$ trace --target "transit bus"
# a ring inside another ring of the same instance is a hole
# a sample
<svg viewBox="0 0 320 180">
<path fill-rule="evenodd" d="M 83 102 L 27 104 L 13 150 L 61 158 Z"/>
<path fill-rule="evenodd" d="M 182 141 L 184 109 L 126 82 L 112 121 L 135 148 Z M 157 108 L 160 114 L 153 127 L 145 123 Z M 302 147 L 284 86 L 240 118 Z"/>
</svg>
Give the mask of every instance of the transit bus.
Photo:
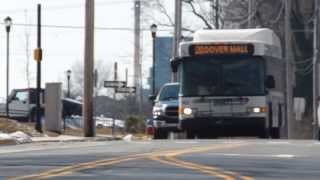
<svg viewBox="0 0 320 180">
<path fill-rule="evenodd" d="M 174 71 L 178 72 L 178 82 L 180 82 L 179 101 L 179 126 L 186 134 L 188 138 L 202 138 L 222 136 L 257 136 L 263 138 L 280 138 L 286 124 L 285 117 L 286 104 L 285 103 L 285 62 L 282 56 L 282 50 L 280 41 L 276 34 L 270 29 L 239 29 L 235 30 L 203 30 L 195 32 L 192 42 L 181 42 L 179 49 L 179 57 L 172 60 L 171 64 Z"/>
</svg>

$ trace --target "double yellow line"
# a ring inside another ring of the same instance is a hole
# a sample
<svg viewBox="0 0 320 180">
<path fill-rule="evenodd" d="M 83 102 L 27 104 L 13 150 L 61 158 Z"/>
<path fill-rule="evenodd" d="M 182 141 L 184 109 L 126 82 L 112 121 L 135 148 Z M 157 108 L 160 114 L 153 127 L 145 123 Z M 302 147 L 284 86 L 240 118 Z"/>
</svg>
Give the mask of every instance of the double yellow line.
<svg viewBox="0 0 320 180">
<path fill-rule="evenodd" d="M 37 174 L 33 174 L 25 176 L 10 178 L 8 179 L 11 180 L 23 180 L 46 179 L 56 177 L 66 176 L 78 171 L 84 170 L 91 169 L 102 166 L 107 166 L 117 164 L 124 162 L 140 159 L 145 157 L 143 156 L 138 154 L 136 155 L 129 156 L 114 158 L 101 160 L 84 163 L 81 163 L 76 165 L 68 166 L 47 171 Z"/>
<path fill-rule="evenodd" d="M 177 156 L 185 154 L 204 152 L 208 151 L 213 150 L 243 146 L 244 144 L 239 143 L 237 144 L 225 144 L 220 146 L 216 145 L 204 147 L 193 147 L 188 149 L 184 149 L 164 151 L 131 155 L 127 156 L 120 157 L 101 160 L 78 164 L 55 169 L 36 174 L 33 174 L 25 176 L 10 178 L 9 180 L 46 179 L 56 177 L 66 176 L 79 171 L 84 170 L 91 169 L 102 166 L 108 166 L 125 162 L 135 160 L 148 158 L 155 161 L 166 164 L 184 168 L 200 172 L 212 176 L 220 178 L 227 180 L 233 180 L 237 178 L 237 177 L 244 180 L 252 180 L 253 178 L 241 175 L 237 173 L 229 171 L 224 171 L 218 168 L 210 166 L 207 166 L 179 160 L 175 157 Z"/>
<path fill-rule="evenodd" d="M 184 168 L 196 171 L 207 174 L 207 175 L 220 178 L 226 180 L 234 180 L 238 179 L 247 180 L 253 180 L 254 178 L 247 176 L 243 176 L 238 173 L 230 171 L 223 170 L 216 167 L 208 166 L 203 165 L 189 162 L 180 160 L 176 158 L 176 156 L 191 153 L 202 152 L 224 148 L 230 148 L 239 146 L 241 145 L 226 145 L 228 146 L 224 146 L 216 147 L 218 146 L 208 147 L 201 147 L 193 149 L 187 150 L 177 151 L 172 153 L 168 153 L 161 155 L 154 155 L 150 157 L 148 157 L 152 160 L 160 162 L 164 164 L 166 164 Z"/>
</svg>

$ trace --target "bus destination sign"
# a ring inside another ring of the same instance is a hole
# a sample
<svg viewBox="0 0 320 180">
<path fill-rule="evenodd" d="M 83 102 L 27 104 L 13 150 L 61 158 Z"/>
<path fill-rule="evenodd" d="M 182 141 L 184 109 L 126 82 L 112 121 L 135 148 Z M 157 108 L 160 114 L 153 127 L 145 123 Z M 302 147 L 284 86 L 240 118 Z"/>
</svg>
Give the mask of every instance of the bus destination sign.
<svg viewBox="0 0 320 180">
<path fill-rule="evenodd" d="M 190 51 L 190 55 L 253 55 L 254 53 L 254 48 L 253 44 L 193 44 L 195 45 L 191 45 L 189 51 Z"/>
</svg>

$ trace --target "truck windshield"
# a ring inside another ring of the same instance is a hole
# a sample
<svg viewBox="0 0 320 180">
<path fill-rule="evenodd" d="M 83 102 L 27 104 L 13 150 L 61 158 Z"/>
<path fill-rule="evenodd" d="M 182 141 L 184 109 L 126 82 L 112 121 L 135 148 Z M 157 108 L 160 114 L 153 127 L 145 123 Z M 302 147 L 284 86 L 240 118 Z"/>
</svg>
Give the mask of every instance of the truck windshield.
<svg viewBox="0 0 320 180">
<path fill-rule="evenodd" d="M 179 85 L 177 84 L 173 85 L 170 85 L 164 86 L 161 90 L 159 94 L 158 100 L 160 101 L 173 100 L 177 100 L 178 98 L 179 89 Z"/>
<path fill-rule="evenodd" d="M 253 95 L 264 95 L 264 74 L 263 59 L 260 57 L 222 57 L 218 58 L 206 57 L 196 57 L 190 58 L 182 62 L 182 96 L 230 96 Z"/>
</svg>

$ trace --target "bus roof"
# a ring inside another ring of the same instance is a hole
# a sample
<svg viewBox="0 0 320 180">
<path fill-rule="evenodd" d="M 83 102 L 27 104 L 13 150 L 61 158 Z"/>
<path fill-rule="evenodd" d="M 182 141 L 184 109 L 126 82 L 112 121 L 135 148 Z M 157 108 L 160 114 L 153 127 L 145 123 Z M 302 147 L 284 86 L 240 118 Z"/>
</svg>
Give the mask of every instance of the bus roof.
<svg viewBox="0 0 320 180">
<path fill-rule="evenodd" d="M 281 44 L 279 39 L 277 35 L 270 29 L 264 28 L 260 29 L 238 29 L 216 30 L 203 30 L 197 31 L 195 32 L 193 42 L 199 43 L 204 42 L 243 42 L 260 43 L 268 45 L 275 46 L 281 48 Z"/>
<path fill-rule="evenodd" d="M 162 86 L 174 86 L 179 85 L 179 82 L 172 82 L 168 83 L 166 83 Z"/>
<path fill-rule="evenodd" d="M 189 42 L 182 42 L 180 45 L 180 57 L 190 56 L 189 47 L 193 44 L 212 44 L 227 43 L 234 44 L 232 43 L 245 44 L 254 44 L 254 55 L 259 56 L 268 56 L 277 58 L 282 60 L 282 48 L 281 43 L 278 37 L 271 29 L 265 28 L 258 29 L 233 29 L 211 30 L 200 30 L 195 32 L 193 37 L 193 41 Z"/>
</svg>

